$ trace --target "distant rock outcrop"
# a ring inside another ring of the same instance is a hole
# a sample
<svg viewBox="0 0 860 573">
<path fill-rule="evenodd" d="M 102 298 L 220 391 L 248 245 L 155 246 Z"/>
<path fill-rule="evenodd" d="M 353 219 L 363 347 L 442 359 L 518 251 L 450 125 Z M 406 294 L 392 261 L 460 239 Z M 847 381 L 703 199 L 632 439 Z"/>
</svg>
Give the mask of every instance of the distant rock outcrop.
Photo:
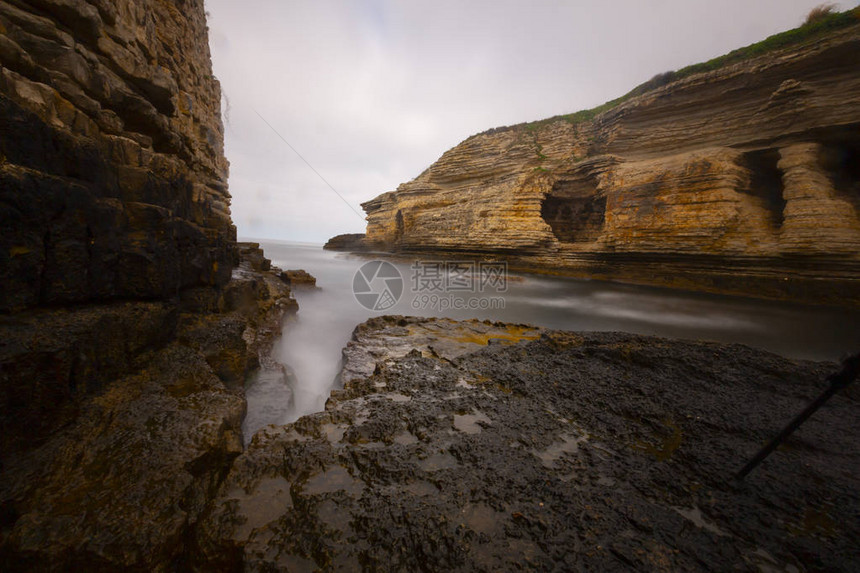
<svg viewBox="0 0 860 573">
<path fill-rule="evenodd" d="M 564 117 L 476 134 L 450 150 L 417 178 L 362 205 L 368 216 L 365 248 L 398 252 L 504 256 L 520 266 L 586 276 L 724 292 L 842 304 L 860 305 L 860 69 L 860 25 L 854 24 L 802 43 L 657 86 L 585 121 Z"/>
<path fill-rule="evenodd" d="M 282 271 L 279 276 L 287 284 L 292 288 L 312 288 L 316 287 L 316 278 L 303 269 L 294 269 L 290 270 Z"/>
<path fill-rule="evenodd" d="M 365 243 L 364 244 L 365 234 L 342 234 L 331 238 L 326 243 L 323 248 L 329 250 L 340 250 L 344 251 L 355 250 L 360 250 L 364 249 Z"/>
</svg>

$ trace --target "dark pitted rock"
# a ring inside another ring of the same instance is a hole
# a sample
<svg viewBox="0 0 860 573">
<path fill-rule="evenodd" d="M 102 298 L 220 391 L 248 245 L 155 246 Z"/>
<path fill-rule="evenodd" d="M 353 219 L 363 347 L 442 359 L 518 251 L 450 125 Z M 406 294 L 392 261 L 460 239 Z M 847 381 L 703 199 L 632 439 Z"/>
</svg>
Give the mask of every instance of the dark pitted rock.
<svg viewBox="0 0 860 573">
<path fill-rule="evenodd" d="M 55 435 L 48 443 L 24 456 L 6 459 L 0 485 L 0 502 L 14 518 L 4 523 L 0 545 L 0 561 L 5 571 L 103 571 L 130 568 L 137 570 L 165 570 L 171 562 L 182 562 L 183 539 L 214 488 L 242 448 L 240 426 L 245 404 L 241 396 L 228 391 L 209 368 L 202 356 L 185 346 L 174 343 L 156 355 L 145 370 L 113 382 L 107 391 L 83 405 L 76 422 Z"/>
<path fill-rule="evenodd" d="M 343 234 L 333 237 L 327 241 L 323 248 L 327 250 L 346 251 L 360 251 L 365 249 L 365 234 Z"/>
<path fill-rule="evenodd" d="M 311 275 L 306 271 L 301 269 L 296 270 L 291 270 L 281 271 L 279 275 L 284 282 L 292 288 L 312 288 L 316 287 L 316 278 Z"/>
<path fill-rule="evenodd" d="M 168 344 L 175 337 L 178 311 L 168 303 L 140 302 L 136 303 L 121 303 L 81 308 L 32 311 L 9 317 L 0 316 L 0 457 L 14 450 L 37 445 L 52 431 L 66 423 L 77 412 L 74 403 L 76 398 L 101 391 L 110 382 L 140 368 L 149 353 Z"/>
<path fill-rule="evenodd" d="M 856 570 L 860 548 L 860 523 L 854 517 L 860 502 L 860 439 L 855 399 L 839 394 L 741 485 L 731 477 L 756 450 L 822 390 L 835 364 L 796 362 L 743 346 L 679 341 L 616 333 L 565 333 L 509 325 L 383 316 L 358 327 L 345 355 L 346 386 L 330 398 L 325 411 L 257 434 L 247 451 L 238 457 L 197 531 L 201 562 L 212 568 L 256 570 L 502 571 L 519 569 L 601 571 Z"/>
</svg>

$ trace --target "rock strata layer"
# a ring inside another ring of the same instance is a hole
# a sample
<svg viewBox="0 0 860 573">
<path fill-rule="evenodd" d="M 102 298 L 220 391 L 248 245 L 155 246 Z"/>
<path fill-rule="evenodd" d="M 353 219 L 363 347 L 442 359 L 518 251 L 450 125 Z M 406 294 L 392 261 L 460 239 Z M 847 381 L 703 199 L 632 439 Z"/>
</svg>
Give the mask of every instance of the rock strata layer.
<svg viewBox="0 0 860 573">
<path fill-rule="evenodd" d="M 324 412 L 260 431 L 234 464 L 196 532 L 201 558 L 222 570 L 506 571 L 519 569 L 582 571 L 856 570 L 860 549 L 855 508 L 860 507 L 860 431 L 855 422 L 856 398 L 839 394 L 743 483 L 734 483 L 733 475 L 757 449 L 822 390 L 836 364 L 795 362 L 743 346 L 676 341 L 617 333 L 568 333 L 507 324 L 382 316 L 359 326 L 344 353 L 343 390 L 333 393 Z"/>
<path fill-rule="evenodd" d="M 4 0 L 0 2 L 0 224 L 0 312 L 104 300 L 163 299 L 190 287 L 223 285 L 230 279 L 236 230 L 230 220 L 219 84 L 212 75 L 203 0 L 41 0 L 30 2 Z"/>
<path fill-rule="evenodd" d="M 333 239 L 328 247 L 458 256 L 503 257 L 520 266 L 578 275 L 713 291 L 851 305 L 860 305 L 860 68 L 860 24 L 811 41 L 671 82 L 630 99 L 588 121 L 575 122 L 562 118 L 489 131 L 470 137 L 446 153 L 417 178 L 363 204 L 368 220 L 366 237 L 343 236 Z"/>
</svg>

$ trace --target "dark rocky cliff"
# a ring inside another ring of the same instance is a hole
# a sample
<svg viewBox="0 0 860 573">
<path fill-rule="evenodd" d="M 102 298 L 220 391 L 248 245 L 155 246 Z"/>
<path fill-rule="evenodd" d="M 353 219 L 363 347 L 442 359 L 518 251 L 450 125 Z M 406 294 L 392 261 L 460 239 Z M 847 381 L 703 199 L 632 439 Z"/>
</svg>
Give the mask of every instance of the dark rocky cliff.
<svg viewBox="0 0 860 573">
<path fill-rule="evenodd" d="M 212 73 L 203 0 L 0 0 L 0 425 L 0 570 L 180 570 L 192 553 L 187 538 L 205 502 L 242 449 L 241 422 L 245 412 L 244 380 L 259 365 L 275 367 L 265 359 L 285 313 L 296 308 L 288 289 L 256 246 L 237 244 L 230 216 L 219 85 Z"/>
<path fill-rule="evenodd" d="M 33 2 L 0 1 L 0 312 L 16 314 L 18 322 L 37 315 L 39 309 L 96 309 L 73 320 L 57 318 L 58 341 L 41 346 L 66 348 L 63 359 L 37 360 L 23 394 L 7 381 L 2 392 L 6 423 L 12 423 L 10 412 L 23 407 L 44 425 L 43 408 L 54 408 L 69 386 L 73 391 L 97 387 L 129 366 L 134 354 L 172 338 L 176 321 L 173 303 L 183 297 L 194 298 L 210 288 L 212 296 L 229 281 L 236 262 L 235 233 L 230 217 L 219 86 L 212 74 L 202 0 L 123 0 L 118 2 L 39 0 Z M 53 366 L 54 378 L 34 392 L 46 367 Z M 132 300 L 150 303 L 133 311 L 122 311 Z M 6 350 L 25 357 L 33 347 Z M 25 369 L 6 367 L 6 376 L 19 375 Z M 70 339 L 84 339 L 73 350 L 67 347 Z M 73 332 L 64 332 L 64 324 L 75 322 Z M 32 411 L 36 402 L 44 402 L 39 411 Z"/>
<path fill-rule="evenodd" d="M 654 85 L 599 113 L 579 113 L 477 134 L 451 149 L 417 178 L 362 204 L 368 215 L 366 246 L 379 250 L 418 253 L 452 253 L 505 258 L 520 266 L 594 277 L 817 302 L 860 305 L 860 83 L 860 8 L 834 17 L 839 26 L 775 50 L 747 50 L 752 56 Z M 806 31 L 795 31 L 782 38 L 800 38 Z M 787 43 L 776 37 L 764 45 Z"/>
</svg>

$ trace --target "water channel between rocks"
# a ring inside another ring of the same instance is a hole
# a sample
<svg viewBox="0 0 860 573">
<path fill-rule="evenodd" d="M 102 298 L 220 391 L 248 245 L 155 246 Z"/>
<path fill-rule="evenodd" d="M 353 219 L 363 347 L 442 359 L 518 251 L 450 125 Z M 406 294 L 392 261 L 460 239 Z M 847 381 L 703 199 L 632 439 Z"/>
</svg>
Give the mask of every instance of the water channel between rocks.
<svg viewBox="0 0 860 573">
<path fill-rule="evenodd" d="M 356 325 L 374 316 L 389 314 L 486 319 L 577 331 L 621 331 L 668 337 L 742 343 L 796 359 L 835 360 L 860 346 L 860 312 L 826 307 L 807 306 L 588 280 L 525 274 L 509 274 L 504 292 L 489 288 L 484 292 L 456 292 L 454 298 L 484 302 L 493 297 L 498 308 L 462 310 L 436 308 L 426 289 L 416 289 L 416 269 L 408 262 L 393 262 L 403 279 L 403 292 L 398 302 L 383 312 L 366 309 L 357 300 L 353 292 L 354 274 L 373 257 L 325 251 L 318 245 L 262 241 L 266 256 L 283 269 L 304 269 L 317 278 L 317 289 L 295 289 L 300 311 L 284 328 L 284 335 L 275 349 L 275 358 L 287 366 L 290 384 L 284 386 L 283 377 L 264 372 L 247 386 L 248 411 L 243 427 L 246 441 L 264 425 L 290 423 L 304 415 L 322 410 L 340 367 L 341 352 Z M 451 292 L 437 294 L 438 298 L 450 298 Z M 423 261 L 439 260 L 428 256 Z"/>
</svg>

